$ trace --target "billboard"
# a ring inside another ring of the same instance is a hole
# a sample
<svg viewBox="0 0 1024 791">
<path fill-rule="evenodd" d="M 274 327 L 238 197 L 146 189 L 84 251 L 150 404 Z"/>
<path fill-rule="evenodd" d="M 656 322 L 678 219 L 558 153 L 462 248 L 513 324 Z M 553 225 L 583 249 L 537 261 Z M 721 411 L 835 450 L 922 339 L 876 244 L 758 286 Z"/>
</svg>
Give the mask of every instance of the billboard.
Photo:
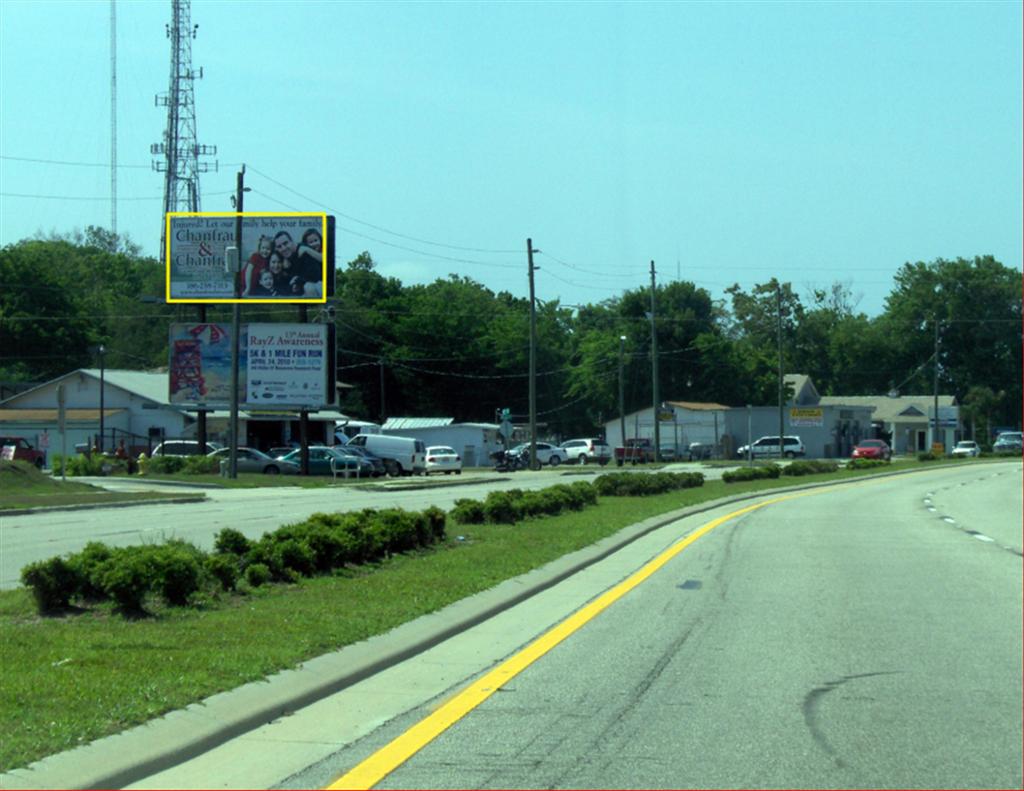
<svg viewBox="0 0 1024 791">
<path fill-rule="evenodd" d="M 169 336 L 169 403 L 179 405 L 224 406 L 231 404 L 231 367 L 232 345 L 230 324 L 190 323 L 188 324 L 171 324 Z M 245 360 L 246 356 L 245 335 L 244 330 L 241 335 L 240 354 L 240 388 L 244 387 Z"/>
<path fill-rule="evenodd" d="M 288 408 L 317 410 L 334 402 L 331 326 L 320 324 L 241 324 L 239 363 L 239 406 L 248 409 Z M 171 324 L 169 335 L 169 403 L 185 407 L 223 409 L 231 405 L 232 342 L 230 324 L 196 323 Z"/>
<path fill-rule="evenodd" d="M 293 405 L 317 408 L 330 402 L 328 387 L 327 344 L 327 326 L 322 324 L 273 324 L 248 324 L 248 340 L 246 401 L 254 406 L 260 404 L 264 406 Z"/>
<path fill-rule="evenodd" d="M 166 302 L 215 303 L 232 302 L 257 303 L 285 302 L 298 303 L 323 303 L 333 291 L 334 259 L 334 221 L 322 213 L 289 213 L 171 212 L 166 214 Z M 235 245 L 235 223 L 239 215 L 243 222 L 238 274 L 226 270 L 226 248 Z"/>
</svg>

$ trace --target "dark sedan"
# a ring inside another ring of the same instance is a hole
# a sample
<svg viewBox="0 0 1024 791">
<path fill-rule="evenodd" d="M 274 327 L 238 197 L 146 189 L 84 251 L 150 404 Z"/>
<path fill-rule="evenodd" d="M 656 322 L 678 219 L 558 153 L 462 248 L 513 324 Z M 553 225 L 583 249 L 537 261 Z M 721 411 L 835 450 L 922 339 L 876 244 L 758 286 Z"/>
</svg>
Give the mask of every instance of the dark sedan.
<svg viewBox="0 0 1024 791">
<path fill-rule="evenodd" d="M 339 445 L 332 448 L 337 452 L 346 455 L 354 455 L 364 459 L 373 465 L 373 477 L 379 477 L 386 474 L 386 467 L 385 462 L 381 458 L 358 446 L 349 446 Z"/>
</svg>

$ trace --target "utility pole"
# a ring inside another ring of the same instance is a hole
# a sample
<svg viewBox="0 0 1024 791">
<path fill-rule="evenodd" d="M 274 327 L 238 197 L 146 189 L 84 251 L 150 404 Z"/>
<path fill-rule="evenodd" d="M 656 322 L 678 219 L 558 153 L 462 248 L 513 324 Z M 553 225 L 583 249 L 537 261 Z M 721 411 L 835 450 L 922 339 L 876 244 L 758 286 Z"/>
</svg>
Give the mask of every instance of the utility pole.
<svg viewBox="0 0 1024 791">
<path fill-rule="evenodd" d="M 934 328 L 934 365 L 933 388 L 933 403 L 934 417 L 931 441 L 933 447 L 938 440 L 939 418 L 939 321 L 936 315 L 933 320 Z"/>
<path fill-rule="evenodd" d="M 229 461 L 229 478 L 237 479 L 239 412 L 240 321 L 240 290 L 239 273 L 241 269 L 242 245 L 242 221 L 245 165 L 243 164 L 236 177 L 235 214 L 235 240 L 236 252 L 231 274 L 233 284 L 235 301 L 232 306 L 232 360 Z"/>
<path fill-rule="evenodd" d="M 654 459 L 659 462 L 661 457 L 660 442 L 660 423 L 659 414 L 660 402 L 658 352 L 655 309 L 656 297 L 655 263 L 652 259 L 650 263 L 651 287 L 651 307 L 650 311 L 651 323 L 652 353 L 652 381 L 654 425 Z"/>
<path fill-rule="evenodd" d="M 624 351 L 624 343 L 627 337 L 620 334 L 619 341 L 618 392 L 620 427 L 621 436 L 620 439 L 620 444 L 624 449 L 626 436 L 625 429 L 624 404 L 624 371 L 623 367 Z"/>
<path fill-rule="evenodd" d="M 104 433 L 105 429 L 104 420 L 104 416 L 105 406 L 104 402 L 105 396 L 105 384 L 104 380 L 105 366 L 105 354 L 106 350 L 104 345 L 100 344 L 97 348 L 100 362 L 100 380 L 99 403 L 99 438 L 98 449 L 101 455 L 104 453 Z"/>
<path fill-rule="evenodd" d="M 383 358 L 378 360 L 380 379 L 380 419 L 382 426 L 386 418 L 385 395 L 385 362 Z"/>
<path fill-rule="evenodd" d="M 530 434 L 530 469 L 535 470 L 539 468 L 536 451 L 536 317 L 534 276 L 535 268 L 533 257 L 535 251 L 532 245 L 532 239 L 528 238 L 527 243 L 529 288 L 530 296 L 530 339 L 529 362 L 529 412 Z"/>
<path fill-rule="evenodd" d="M 782 299 L 781 284 L 777 282 L 777 326 L 778 348 L 778 399 L 779 421 L 779 459 L 784 459 L 784 383 L 783 348 Z"/>
</svg>

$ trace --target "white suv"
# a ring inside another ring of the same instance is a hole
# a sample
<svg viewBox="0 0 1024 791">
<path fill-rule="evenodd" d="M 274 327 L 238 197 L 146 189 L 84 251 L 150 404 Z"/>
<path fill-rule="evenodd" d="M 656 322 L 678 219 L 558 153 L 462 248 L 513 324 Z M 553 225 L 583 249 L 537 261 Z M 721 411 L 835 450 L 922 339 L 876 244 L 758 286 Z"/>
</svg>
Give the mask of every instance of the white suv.
<svg viewBox="0 0 1024 791">
<path fill-rule="evenodd" d="M 585 439 L 573 439 L 562 443 L 561 448 L 566 451 L 569 463 L 586 464 L 592 461 L 604 466 L 610 462 L 613 454 L 611 449 L 603 439 L 597 438 L 589 438 Z"/>
<path fill-rule="evenodd" d="M 737 455 L 741 458 L 747 458 L 749 448 L 751 455 L 756 458 L 778 456 L 779 448 L 779 439 L 776 435 L 761 437 L 749 446 L 745 445 L 738 448 Z M 799 436 L 784 436 L 784 455 L 787 459 L 806 455 L 806 450 Z"/>
</svg>

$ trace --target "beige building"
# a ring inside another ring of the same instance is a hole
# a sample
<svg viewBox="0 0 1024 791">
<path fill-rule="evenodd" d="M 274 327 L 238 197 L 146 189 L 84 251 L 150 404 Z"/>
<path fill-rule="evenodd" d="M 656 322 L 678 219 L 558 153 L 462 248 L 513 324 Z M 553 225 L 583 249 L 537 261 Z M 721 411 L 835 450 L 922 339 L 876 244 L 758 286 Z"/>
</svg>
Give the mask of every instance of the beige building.
<svg viewBox="0 0 1024 791">
<path fill-rule="evenodd" d="M 881 395 L 877 396 L 821 396 L 820 401 L 821 405 L 837 404 L 874 407 L 871 418 L 876 433 L 889 441 L 894 453 L 912 453 L 928 450 L 931 444 L 929 423 L 934 412 L 935 395 L 912 395 L 900 396 Z M 954 395 L 938 395 L 939 427 L 935 442 L 941 442 L 947 453 L 954 447 L 959 427 L 959 407 Z"/>
</svg>

